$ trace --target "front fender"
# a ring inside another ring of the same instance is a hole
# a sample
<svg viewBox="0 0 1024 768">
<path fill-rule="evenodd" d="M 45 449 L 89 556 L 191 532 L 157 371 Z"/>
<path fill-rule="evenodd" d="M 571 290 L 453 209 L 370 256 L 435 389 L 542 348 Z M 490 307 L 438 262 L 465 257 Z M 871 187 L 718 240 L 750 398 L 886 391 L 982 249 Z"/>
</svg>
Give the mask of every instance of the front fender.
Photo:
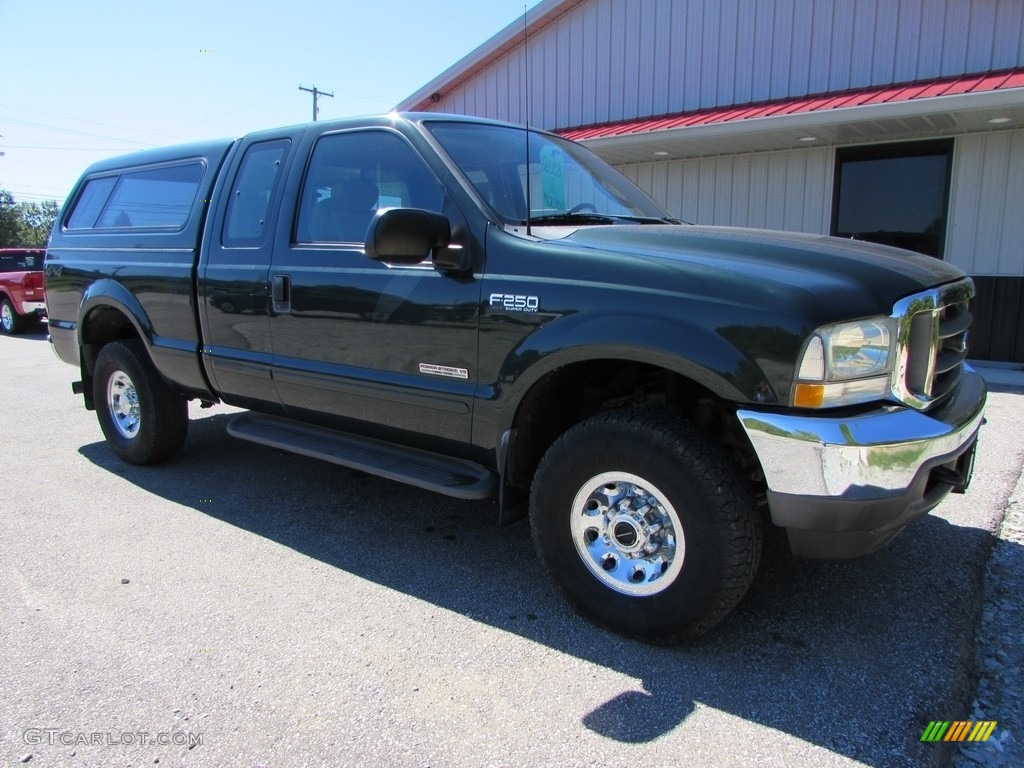
<svg viewBox="0 0 1024 768">
<path fill-rule="evenodd" d="M 715 330 L 657 317 L 631 314 L 603 314 L 599 315 L 568 315 L 542 326 L 522 340 L 504 359 L 497 378 L 497 398 L 518 401 L 537 381 L 558 368 L 578 362 L 601 359 L 625 360 L 657 366 L 678 374 L 702 386 L 723 399 L 736 402 L 774 402 L 775 396 L 770 379 L 762 368 L 762 361 L 746 353 L 731 341 Z"/>
<path fill-rule="evenodd" d="M 617 313 L 596 315 L 564 315 L 540 325 L 523 337 L 503 359 L 493 383 L 479 387 L 474 416 L 474 442 L 483 457 L 504 468 L 505 459 L 499 446 L 519 419 L 523 403 L 544 396 L 540 391 L 558 370 L 575 364 L 602 360 L 635 362 L 664 369 L 697 384 L 721 400 L 738 404 L 774 403 L 776 396 L 762 362 L 731 341 L 733 335 L 662 317 Z M 489 343 L 484 336 L 482 346 Z"/>
</svg>

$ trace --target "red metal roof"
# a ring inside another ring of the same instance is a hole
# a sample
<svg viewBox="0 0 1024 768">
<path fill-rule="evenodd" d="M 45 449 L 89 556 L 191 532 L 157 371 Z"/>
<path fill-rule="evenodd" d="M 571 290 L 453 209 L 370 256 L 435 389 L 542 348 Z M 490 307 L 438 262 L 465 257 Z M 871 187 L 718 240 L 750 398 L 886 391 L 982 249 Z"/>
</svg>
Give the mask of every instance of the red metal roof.
<svg viewBox="0 0 1024 768">
<path fill-rule="evenodd" d="M 566 129 L 556 132 L 572 140 L 581 140 L 647 133 L 664 130 L 810 112 L 822 111 L 876 104 L 903 102 L 921 99 L 1024 87 L 1024 68 L 996 73 L 972 75 L 822 94 L 796 98 L 730 107 L 700 110 L 669 115 Z"/>
</svg>

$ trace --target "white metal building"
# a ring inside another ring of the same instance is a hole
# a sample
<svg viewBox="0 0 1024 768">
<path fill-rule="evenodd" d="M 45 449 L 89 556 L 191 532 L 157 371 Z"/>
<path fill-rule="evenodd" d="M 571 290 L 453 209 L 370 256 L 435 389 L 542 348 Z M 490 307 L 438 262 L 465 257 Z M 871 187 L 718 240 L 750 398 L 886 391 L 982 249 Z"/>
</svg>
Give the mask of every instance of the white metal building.
<svg viewBox="0 0 1024 768">
<path fill-rule="evenodd" d="M 1024 53 L 1024 0 L 543 0 L 535 8 L 398 105 L 396 109 L 460 113 L 528 123 L 580 140 L 621 170 L 682 219 L 696 223 L 762 227 L 859 237 L 908 247 L 947 260 L 974 277 L 978 289 L 971 355 L 978 359 L 1024 362 Z"/>
</svg>

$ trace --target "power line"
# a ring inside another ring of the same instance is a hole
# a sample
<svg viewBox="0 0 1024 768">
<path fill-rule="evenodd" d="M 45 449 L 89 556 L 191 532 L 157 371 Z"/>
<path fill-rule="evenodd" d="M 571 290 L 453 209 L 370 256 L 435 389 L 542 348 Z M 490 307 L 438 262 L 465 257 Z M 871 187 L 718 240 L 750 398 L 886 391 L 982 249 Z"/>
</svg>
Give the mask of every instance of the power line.
<svg viewBox="0 0 1024 768">
<path fill-rule="evenodd" d="M 24 149 L 56 151 L 87 151 L 106 152 L 110 151 L 125 152 L 125 147 L 82 147 L 60 146 L 26 145 L 4 144 L 4 150 L 17 150 Z"/>
<path fill-rule="evenodd" d="M 229 105 L 225 105 L 225 112 L 230 112 L 231 115 L 237 118 L 239 115 L 251 112 L 267 103 L 281 100 L 286 96 L 290 97 L 291 93 L 290 89 L 285 91 L 281 91 L 253 102 L 250 102 L 244 105 L 236 107 Z M 173 135 L 180 136 L 180 130 L 196 125 L 209 122 L 209 116 L 205 115 L 194 120 L 177 125 L 168 130 L 175 132 L 171 134 L 166 133 L 157 135 Z"/>
<path fill-rule="evenodd" d="M 175 138 L 173 133 L 126 127 L 122 125 L 112 124 L 50 112 L 37 110 L 5 104 L 0 104 L 0 109 L 10 110 L 14 110 L 53 117 L 84 124 L 94 125 L 126 131 L 130 133 L 142 133 L 148 135 L 163 136 Z"/>
<path fill-rule="evenodd" d="M 35 193 L 31 193 L 19 192 L 14 189 L 7 189 L 0 184 L 0 189 L 10 193 L 16 202 L 41 202 L 53 200 L 61 204 L 66 197 L 66 193 L 61 195 L 46 195 Z"/>
<path fill-rule="evenodd" d="M 344 96 L 360 99 L 374 101 L 387 104 L 395 104 L 399 99 L 387 99 L 376 96 L 341 90 L 336 92 Z"/>
<path fill-rule="evenodd" d="M 43 185 L 22 184 L 18 186 L 23 189 L 46 190 L 63 190 L 63 188 L 52 187 Z M 0 188 L 4 185 L 0 182 Z"/>
<path fill-rule="evenodd" d="M 18 120 L 13 118 L 4 117 L 0 117 L 0 122 L 15 124 L 55 131 L 57 132 L 83 136 L 87 137 L 138 145 L 146 147 L 154 147 L 155 145 L 150 143 L 99 134 L 92 133 L 27 121 Z"/>
</svg>

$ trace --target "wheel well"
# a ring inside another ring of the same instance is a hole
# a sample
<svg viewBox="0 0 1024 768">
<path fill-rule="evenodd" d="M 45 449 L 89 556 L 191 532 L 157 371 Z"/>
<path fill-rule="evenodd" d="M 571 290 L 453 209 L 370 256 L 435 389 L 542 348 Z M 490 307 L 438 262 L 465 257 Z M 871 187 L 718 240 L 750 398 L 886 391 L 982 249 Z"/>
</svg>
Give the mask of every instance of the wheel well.
<svg viewBox="0 0 1024 768">
<path fill-rule="evenodd" d="M 565 366 L 549 374 L 534 385 L 520 403 L 513 425 L 513 438 L 509 447 L 505 480 L 507 490 L 528 492 L 533 475 L 543 455 L 557 438 L 574 425 L 599 412 L 628 407 L 642 407 L 669 412 L 683 417 L 734 453 L 743 472 L 757 481 L 760 472 L 756 457 L 729 404 L 701 385 L 672 371 L 649 364 L 612 359 L 599 359 Z"/>
<path fill-rule="evenodd" d="M 81 331 L 81 369 L 83 380 L 83 391 L 86 407 L 93 411 L 92 382 L 96 360 L 103 346 L 113 341 L 135 339 L 139 338 L 139 332 L 124 313 L 112 307 L 104 306 L 91 309 L 82 322 Z"/>
</svg>

